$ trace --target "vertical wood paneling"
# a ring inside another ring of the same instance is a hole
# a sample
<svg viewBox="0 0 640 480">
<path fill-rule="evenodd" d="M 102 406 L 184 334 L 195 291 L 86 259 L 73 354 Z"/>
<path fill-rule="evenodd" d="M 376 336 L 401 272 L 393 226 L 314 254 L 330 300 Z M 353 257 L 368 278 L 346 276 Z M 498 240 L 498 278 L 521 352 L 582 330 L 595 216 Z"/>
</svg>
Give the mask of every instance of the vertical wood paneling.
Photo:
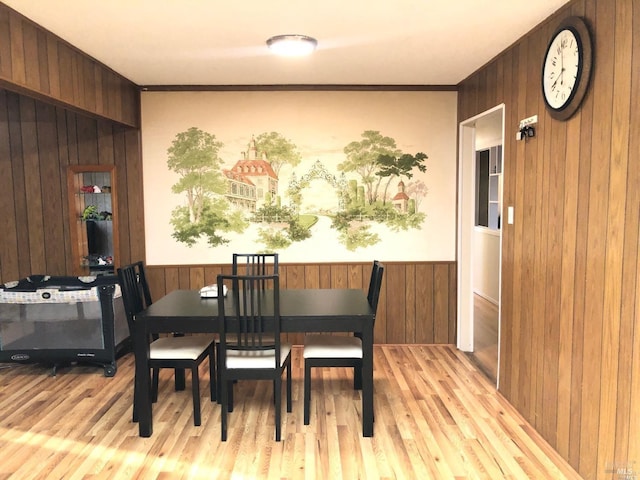
<svg viewBox="0 0 640 480">
<path fill-rule="evenodd" d="M 37 30 L 37 50 L 36 54 L 38 59 L 38 68 L 39 76 L 38 80 L 39 82 L 38 89 L 45 94 L 51 95 L 49 67 L 49 58 L 47 36 L 43 30 Z"/>
<path fill-rule="evenodd" d="M 320 276 L 319 274 L 320 280 L 319 288 L 331 288 L 331 266 L 328 264 L 322 264 L 319 266 Z"/>
<path fill-rule="evenodd" d="M 580 169 L 577 188 L 577 195 L 579 200 L 578 211 L 578 221 L 576 251 L 576 265 L 574 289 L 574 319 L 572 365 L 571 402 L 571 418 L 569 438 L 569 461 L 574 466 L 578 465 L 581 454 L 580 448 L 581 444 L 580 438 L 582 413 L 582 388 L 583 376 L 588 374 L 584 367 L 584 351 L 585 313 L 584 309 L 587 281 L 586 277 L 587 259 L 588 218 L 591 201 L 589 194 L 589 186 L 591 174 L 591 167 L 590 142 L 594 123 L 593 112 L 594 95 L 591 88 L 578 113 L 581 119 L 580 138 Z M 572 14 L 583 15 L 587 19 L 595 16 L 595 0 L 589 0 L 581 4 L 572 5 Z"/>
<path fill-rule="evenodd" d="M 607 225 L 611 144 L 612 132 L 613 56 L 609 54 L 610 48 L 606 43 L 600 41 L 595 43 L 594 54 L 599 66 L 594 70 L 593 87 L 599 93 L 594 98 L 594 117 L 600 125 L 608 125 L 610 128 L 594 128 L 591 140 L 591 154 L 592 158 L 589 197 L 595 200 L 590 204 L 588 223 L 587 255 L 584 345 L 584 370 L 589 374 L 583 376 L 582 401 L 582 418 L 579 472 L 596 471 L 598 444 L 592 440 L 599 437 L 599 412 L 602 389 L 601 376 L 604 372 L 602 363 L 604 302 L 604 289 Z M 614 38 L 614 18 L 615 12 L 610 2 L 598 2 L 594 26 L 599 37 Z"/>
<path fill-rule="evenodd" d="M 526 143 L 517 142 L 512 149 L 514 155 L 509 158 L 509 164 L 514 166 L 513 172 L 516 176 L 513 201 L 514 209 L 514 231 L 510 232 L 506 226 L 503 232 L 503 239 L 512 233 L 514 238 L 513 258 L 522 260 L 513 262 L 513 294 L 511 298 L 502 296 L 504 301 L 503 318 L 510 318 L 512 322 L 512 356 L 509 360 L 511 365 L 510 371 L 511 401 L 524 415 L 523 401 L 523 390 L 520 384 L 520 373 L 522 368 L 526 368 L 529 358 L 525 349 L 520 347 L 524 337 L 527 346 L 529 334 L 525 329 L 530 325 L 530 321 L 522 313 L 522 298 L 527 296 L 527 292 L 523 290 L 523 277 L 528 281 L 531 277 L 527 270 L 528 262 L 524 261 L 525 201 L 525 180 L 530 163 L 523 158 Z M 516 46 L 518 62 L 514 62 L 514 77 L 517 76 L 517 85 L 523 85 L 528 77 L 526 67 L 528 56 L 526 39 Z M 526 88 L 517 88 L 515 97 L 517 104 L 513 107 L 517 114 L 516 119 L 526 117 Z M 509 137 L 505 136 L 506 145 L 511 144 Z M 510 309 L 511 317 L 504 315 Z M 509 178 L 506 171 L 503 178 Z"/>
<path fill-rule="evenodd" d="M 46 258 L 44 246 L 43 199 L 40 172 L 40 166 L 37 142 L 37 124 L 35 112 L 35 101 L 21 96 L 20 107 L 20 114 L 22 129 L 22 145 L 24 176 L 24 183 L 27 211 L 24 220 L 27 224 L 29 233 L 28 240 L 31 272 L 46 272 Z"/>
<path fill-rule="evenodd" d="M 558 364 L 560 333 L 560 300 L 562 263 L 564 176 L 564 162 L 562 158 L 565 154 L 566 124 L 553 128 L 553 133 L 550 139 L 547 200 L 548 204 L 547 213 L 548 232 L 546 257 L 548 258 L 544 286 L 547 292 L 543 318 L 540 322 L 542 326 L 544 335 L 543 364 L 543 380 L 539 391 L 541 407 L 548 414 L 542 419 L 541 430 L 546 438 L 554 438 L 553 444 L 557 444 L 557 426 Z M 560 153 L 560 155 L 551 156 L 551 151 Z M 545 321 L 544 319 L 556 319 L 556 321 Z"/>
<path fill-rule="evenodd" d="M 165 268 L 164 275 L 165 279 L 164 284 L 165 292 L 166 292 L 181 288 L 179 282 L 179 269 L 174 267 L 172 268 Z M 164 292 L 152 292 L 153 298 L 158 298 L 164 294 Z M 149 278 L 152 278 L 151 274 Z"/>
<path fill-rule="evenodd" d="M 475 116 L 485 107 L 504 102 L 506 114 L 504 181 L 504 204 L 515 206 L 515 223 L 503 229 L 500 390 L 559 453 L 586 478 L 604 478 L 611 465 L 637 465 L 640 448 L 640 435 L 632 421 L 640 416 L 640 358 L 639 300 L 640 172 L 635 158 L 640 150 L 640 121 L 637 106 L 640 102 L 640 11 L 633 0 L 574 0 L 496 59 L 499 86 L 503 75 L 503 88 L 493 86 L 493 62 L 459 85 L 459 118 Z M 538 82 L 541 58 L 549 36 L 560 20 L 571 14 L 583 16 L 594 32 L 595 64 L 590 88 L 578 113 L 566 122 L 555 121 L 545 111 Z M 520 119 L 533 114 L 540 116 L 535 138 L 516 143 L 511 134 Z"/>
<path fill-rule="evenodd" d="M 76 115 L 69 111 L 65 111 L 67 132 L 67 141 L 68 155 L 69 165 L 75 165 L 80 164 L 79 154 L 77 126 Z"/>
<path fill-rule="evenodd" d="M 305 288 L 320 288 L 320 279 L 319 274 L 320 270 L 318 265 L 309 265 L 305 267 Z"/>
<path fill-rule="evenodd" d="M 415 265 L 405 265 L 405 281 L 404 304 L 405 311 L 404 314 L 405 334 L 405 343 L 416 343 L 416 338 L 415 313 L 416 309 L 415 286 Z"/>
<path fill-rule="evenodd" d="M 558 372 L 558 392 L 557 403 L 558 407 L 557 422 L 557 449 L 564 458 L 569 458 L 570 423 L 571 417 L 571 386 L 573 370 L 572 354 L 574 326 L 574 302 L 573 297 L 576 280 L 576 254 L 578 202 L 578 188 L 565 188 L 563 202 L 563 222 L 561 228 L 563 236 L 562 241 L 562 255 L 560 293 L 559 335 L 560 339 L 557 364 Z M 580 150 L 580 142 L 568 142 L 565 150 L 564 169 L 564 184 L 568 186 L 574 183 L 579 176 L 580 164 L 579 160 Z M 567 124 L 566 134 L 568 138 L 576 138 L 580 136 L 581 115 L 579 114 Z"/>
<path fill-rule="evenodd" d="M 363 281 L 364 277 L 363 272 L 363 266 L 358 264 L 349 265 L 349 271 L 348 282 L 349 288 L 354 289 L 363 289 Z"/>
<path fill-rule="evenodd" d="M 618 382 L 619 395 L 617 407 L 618 417 L 616 423 L 616 442 L 614 458 L 636 458 L 640 448 L 640 431 L 628 421 L 634 414 L 637 418 L 640 408 L 640 345 L 640 262 L 640 255 L 638 248 L 640 241 L 640 188 L 640 171 L 635 154 L 630 154 L 626 189 L 627 199 L 625 218 L 624 262 L 623 269 Z M 635 2 L 631 2 L 632 50 L 634 54 L 630 62 L 631 74 L 630 82 L 631 88 L 629 106 L 640 105 L 640 55 L 635 52 L 640 52 L 640 8 Z M 640 136 L 635 129 L 635 133 L 629 132 L 629 152 L 640 152 Z M 640 124 L 640 109 L 630 108 L 630 126 Z"/>
<path fill-rule="evenodd" d="M 65 244 L 64 226 L 69 222 L 60 222 L 60 212 L 69 211 L 62 207 L 68 202 L 63 187 L 66 180 L 62 172 L 58 156 L 55 107 L 36 102 L 36 115 L 38 127 L 37 132 L 37 146 L 39 157 L 41 183 L 41 189 L 43 201 L 43 231 L 44 235 L 41 240 L 45 253 L 46 266 L 43 272 L 56 271 L 66 271 L 65 256 L 60 254 L 59 246 Z"/>
<path fill-rule="evenodd" d="M 448 282 L 449 274 L 449 269 L 447 264 L 437 263 L 434 267 L 434 328 L 434 343 L 449 343 L 449 286 Z"/>
<path fill-rule="evenodd" d="M 11 50 L 10 59 L 11 57 L 11 79 L 16 83 L 22 85 L 26 83 L 26 74 L 24 58 L 24 54 L 23 33 L 22 29 L 23 23 L 22 18 L 12 14 L 9 14 L 9 26 Z"/>
<path fill-rule="evenodd" d="M 615 27 L 614 40 L 616 47 L 613 58 L 613 77 L 615 81 L 612 94 L 612 125 L 606 243 L 604 283 L 604 308 L 602 338 L 602 371 L 611 373 L 603 377 L 600 397 L 599 440 L 597 471 L 604 471 L 614 458 L 616 437 L 617 394 L 624 396 L 624 386 L 618 384 L 618 357 L 620 346 L 623 253 L 624 249 L 626 196 L 617 193 L 626 190 L 628 172 L 630 120 L 631 77 L 632 45 L 631 41 L 632 27 L 632 6 L 630 1 L 616 0 L 614 22 Z"/>
<path fill-rule="evenodd" d="M 0 8 L 0 77 L 7 78 L 11 76 L 12 69 L 11 56 L 11 49 L 10 22 L 9 11 L 5 9 Z"/>
<path fill-rule="evenodd" d="M 304 265 L 298 265 L 286 269 L 286 280 L 287 288 L 298 289 L 305 289 L 305 278 Z"/>
<path fill-rule="evenodd" d="M 0 244 L 0 278 L 7 278 L 11 273 L 19 271 L 18 256 L 17 219 L 15 215 L 9 214 L 15 209 L 13 173 L 13 165 L 11 159 L 9 122 L 9 111 L 6 92 L 0 89 L 0 169 L 3 173 L 0 177 L 0 211 L 5 212 L 0 217 L 0 226 L 3 240 Z"/>
<path fill-rule="evenodd" d="M 40 89 L 40 76 L 38 46 L 37 35 L 37 31 L 33 24 L 26 22 L 22 22 L 23 40 L 23 46 L 25 69 L 25 82 L 27 86 L 33 89 Z"/>
<path fill-rule="evenodd" d="M 61 98 L 59 61 L 58 52 L 58 45 L 54 38 L 50 35 L 46 35 L 46 41 L 47 63 L 48 80 L 47 83 L 49 88 L 48 93 L 54 98 Z"/>
<path fill-rule="evenodd" d="M 11 171 L 14 188 L 13 187 L 14 196 L 15 228 L 18 250 L 17 261 L 18 259 L 17 272 L 8 271 L 2 273 L 9 275 L 13 273 L 22 272 L 30 273 L 29 231 L 26 214 L 28 210 L 26 198 L 24 171 L 24 165 L 22 145 L 22 137 L 20 111 L 20 97 L 17 95 L 7 95 L 9 130 L 9 141 L 12 167 Z M 12 280 L 18 278 L 16 277 L 7 277 L 7 280 Z"/>
<path fill-rule="evenodd" d="M 344 264 L 337 264 L 335 265 L 331 265 L 331 288 L 349 288 L 348 283 L 348 266 Z"/>
<path fill-rule="evenodd" d="M 28 92 L 36 98 L 62 103 L 66 106 L 115 121 L 125 125 L 135 127 L 139 126 L 139 103 L 137 86 L 68 44 L 59 38 L 0 2 L 0 84 L 4 87 L 21 93 Z"/>
<path fill-rule="evenodd" d="M 501 270 L 501 306 L 503 318 L 515 321 L 502 321 L 500 325 L 500 348 L 501 356 L 508 358 L 514 358 L 511 339 L 518 338 L 515 326 L 516 322 L 513 316 L 505 314 L 513 311 L 513 301 L 516 291 L 514 277 L 514 269 L 511 263 Z M 517 49 L 512 48 L 503 55 L 504 63 L 504 97 L 498 97 L 505 105 L 505 126 L 517 124 L 517 110 L 516 106 L 517 91 L 513 86 L 517 78 L 518 72 L 518 62 Z M 515 142 L 507 142 L 503 147 L 503 209 L 516 203 L 515 198 L 517 172 L 521 167 L 518 162 L 512 161 L 516 157 Z M 502 261 L 506 262 L 514 256 L 515 235 L 502 235 Z M 507 369 L 499 369 L 499 384 L 502 390 L 508 395 L 512 394 L 512 379 L 510 373 Z"/>
<path fill-rule="evenodd" d="M 178 288 L 182 289 L 186 289 L 197 288 L 197 285 L 194 284 L 192 288 L 191 280 L 190 269 L 191 268 L 182 266 L 178 268 Z"/>
<path fill-rule="evenodd" d="M 67 117 L 65 113 L 62 109 L 55 109 L 56 136 L 54 143 L 57 147 L 51 147 L 55 148 L 60 167 L 61 177 L 65 177 L 62 172 L 66 172 L 69 164 L 69 143 Z M 64 246 L 65 269 L 62 271 L 71 272 L 75 267 L 76 263 L 72 259 L 72 242 L 67 240 L 73 236 L 69 222 L 61 222 L 63 226 L 63 234 L 65 239 Z M 62 209 L 58 215 L 62 215 L 58 219 L 69 219 L 69 206 L 67 201 L 62 201 Z M 66 196 L 66 190 L 62 190 L 64 193 Z M 65 184 L 61 179 L 62 185 Z"/>
<path fill-rule="evenodd" d="M 406 326 L 404 320 L 404 302 L 387 302 L 386 313 L 387 317 L 386 328 L 386 338 L 389 343 L 405 343 Z M 403 299 L 405 290 L 405 269 L 403 265 L 391 264 L 385 264 L 384 277 L 386 277 L 387 283 L 386 294 L 390 297 Z"/>
<path fill-rule="evenodd" d="M 457 264 L 456 262 L 450 262 L 448 265 L 448 287 L 447 291 L 448 299 L 448 339 L 446 343 L 452 344 L 456 344 L 457 340 L 457 322 L 454 320 L 457 319 L 457 312 L 458 298 L 457 293 L 458 289 Z"/>
<path fill-rule="evenodd" d="M 436 343 L 433 332 L 439 331 L 440 343 L 455 343 L 455 329 L 456 317 L 455 310 L 449 314 L 451 284 L 455 285 L 456 262 L 441 263 L 413 263 L 394 262 L 385 264 L 385 273 L 378 308 L 374 339 L 375 343 Z M 371 263 L 337 264 L 292 264 L 280 263 L 281 288 L 286 289 L 309 288 L 359 288 L 366 292 L 371 269 Z M 153 299 L 157 299 L 176 289 L 196 289 L 215 282 L 216 275 L 223 272 L 230 273 L 231 264 L 223 265 L 158 266 L 154 265 L 146 265 L 148 279 Z M 408 305 L 401 287 L 397 287 L 397 281 L 407 285 L 408 276 L 418 286 L 413 305 Z M 420 328 L 420 333 L 414 335 L 407 330 L 403 313 L 412 308 L 416 313 L 416 321 Z M 329 272 L 337 278 L 341 275 L 346 275 L 341 283 L 346 284 L 350 274 L 352 286 L 327 286 Z M 302 342 L 302 335 L 290 335 L 289 340 L 297 344 Z M 433 315 L 435 305 L 442 305 L 435 309 L 439 314 Z M 434 317 L 440 325 L 434 326 Z M 430 305 L 427 310 L 423 305 Z"/>
<path fill-rule="evenodd" d="M 433 325 L 434 321 L 433 308 L 433 294 L 429 294 L 433 291 L 433 264 L 420 264 L 415 266 L 416 282 L 416 301 L 415 305 L 416 311 L 416 343 L 425 343 L 429 344 L 434 342 Z"/>
<path fill-rule="evenodd" d="M 72 50 L 65 44 L 57 44 L 58 56 L 58 65 L 60 89 L 60 99 L 69 104 L 73 104 L 74 100 L 73 77 L 73 69 Z"/>
<path fill-rule="evenodd" d="M 196 289 L 200 288 L 206 284 L 205 277 L 204 273 L 205 271 L 204 267 L 197 267 L 188 269 L 189 275 L 189 284 L 188 289 Z"/>
<path fill-rule="evenodd" d="M 4 150 L 0 163 L 3 172 L 2 181 L 11 184 L 0 192 L 0 204 L 3 208 L 2 225 L 3 233 L 0 237 L 0 282 L 14 280 L 36 273 L 59 275 L 71 274 L 76 263 L 71 257 L 71 234 L 69 226 L 66 173 L 68 165 L 83 163 L 90 157 L 105 165 L 115 164 L 118 155 L 119 170 L 141 172 L 138 137 L 135 131 L 128 142 L 124 141 L 125 129 L 111 122 L 81 116 L 5 90 L 0 90 L 0 116 L 3 126 L 0 133 Z M 141 222 L 125 228 L 124 247 L 115 249 L 124 258 L 132 258 L 129 246 L 135 245 L 133 258 L 144 258 L 144 226 Z M 136 206 L 141 205 L 140 189 L 141 179 L 139 175 L 133 189 Z M 124 213 L 134 209 L 136 219 L 143 208 L 132 208 L 126 201 L 118 206 Z M 121 149 L 113 148 L 119 138 Z M 114 239 L 114 246 L 118 246 L 118 239 Z M 130 241 L 128 236 L 133 236 L 136 241 Z"/>
</svg>

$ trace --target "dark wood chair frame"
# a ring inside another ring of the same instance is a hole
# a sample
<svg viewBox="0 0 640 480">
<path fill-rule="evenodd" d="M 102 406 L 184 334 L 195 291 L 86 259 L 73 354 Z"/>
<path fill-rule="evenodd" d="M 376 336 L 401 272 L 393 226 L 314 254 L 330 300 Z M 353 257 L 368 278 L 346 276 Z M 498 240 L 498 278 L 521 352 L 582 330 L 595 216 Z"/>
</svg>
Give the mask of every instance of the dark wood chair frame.
<svg viewBox="0 0 640 480">
<path fill-rule="evenodd" d="M 311 357 L 304 359 L 304 424 L 308 426 L 310 419 L 311 373 L 311 369 L 317 367 L 354 367 L 354 389 L 358 390 L 362 390 L 362 358 L 342 357 Z M 367 298 L 370 305 L 375 312 L 377 308 L 384 270 L 384 265 L 378 261 L 374 261 L 371 274 Z"/>
<path fill-rule="evenodd" d="M 278 253 L 234 253 L 232 256 L 232 275 L 262 275 L 279 274 L 279 258 Z M 218 369 L 217 388 L 217 393 L 218 403 L 221 396 L 221 381 Z M 218 348 L 216 361 L 220 363 L 220 353 Z M 264 289 L 264 283 L 260 286 Z"/>
<path fill-rule="evenodd" d="M 213 338 L 210 344 L 195 360 L 182 358 L 158 359 L 149 359 L 148 365 L 152 372 L 151 393 L 152 402 L 157 402 L 159 385 L 159 372 L 161 368 L 169 368 L 177 370 L 175 380 L 176 390 L 184 390 L 184 369 L 190 369 L 192 378 L 192 392 L 194 411 L 194 425 L 201 426 L 201 418 L 199 376 L 198 370 L 201 363 L 208 357 L 210 374 L 210 392 L 212 401 L 216 401 L 215 349 Z M 117 269 L 117 273 L 120 285 L 130 333 L 133 337 L 135 315 L 142 311 L 151 304 L 151 299 L 142 262 L 136 262 Z M 138 415 L 134 407 L 133 420 L 136 423 Z M 158 335 L 149 338 L 150 342 L 157 340 Z M 136 395 L 134 386 L 134 396 Z M 178 376 L 179 371 L 182 375 Z"/>
<path fill-rule="evenodd" d="M 291 398 L 292 394 L 291 351 L 281 363 L 279 274 L 270 275 L 217 275 L 218 291 L 221 291 L 226 281 L 231 287 L 228 294 L 232 296 L 234 308 L 234 315 L 226 316 L 224 302 L 220 302 L 218 307 L 220 331 L 218 350 L 218 367 L 221 409 L 221 441 L 227 441 L 227 413 L 233 411 L 233 382 L 237 380 L 272 380 L 274 387 L 275 419 L 275 441 L 281 441 L 281 403 L 282 373 L 286 369 L 287 413 L 292 411 Z M 274 350 L 274 368 L 227 368 L 227 353 L 231 350 L 257 352 L 267 350 Z M 272 305 L 273 309 L 267 319 L 263 312 L 263 305 Z M 271 295 L 270 301 L 264 301 Z"/>
</svg>

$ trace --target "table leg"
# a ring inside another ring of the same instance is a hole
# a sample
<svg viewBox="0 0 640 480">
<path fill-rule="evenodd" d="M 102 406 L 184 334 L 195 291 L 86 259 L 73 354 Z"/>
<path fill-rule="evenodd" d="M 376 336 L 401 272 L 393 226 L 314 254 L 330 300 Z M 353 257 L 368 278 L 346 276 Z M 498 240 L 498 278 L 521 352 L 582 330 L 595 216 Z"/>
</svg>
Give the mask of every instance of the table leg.
<svg viewBox="0 0 640 480">
<path fill-rule="evenodd" d="M 150 370 L 148 365 L 149 353 L 149 344 L 147 335 L 145 322 L 140 320 L 134 320 L 134 339 L 135 373 L 134 396 L 134 418 L 136 418 L 139 424 L 139 435 L 142 437 L 150 437 L 152 433 L 152 420 L 151 387 Z"/>
<path fill-rule="evenodd" d="M 373 325 L 369 325 L 363 332 L 362 339 L 363 354 L 362 365 L 362 403 L 363 425 L 363 437 L 373 437 L 373 421 L 374 417 L 373 406 Z"/>
</svg>

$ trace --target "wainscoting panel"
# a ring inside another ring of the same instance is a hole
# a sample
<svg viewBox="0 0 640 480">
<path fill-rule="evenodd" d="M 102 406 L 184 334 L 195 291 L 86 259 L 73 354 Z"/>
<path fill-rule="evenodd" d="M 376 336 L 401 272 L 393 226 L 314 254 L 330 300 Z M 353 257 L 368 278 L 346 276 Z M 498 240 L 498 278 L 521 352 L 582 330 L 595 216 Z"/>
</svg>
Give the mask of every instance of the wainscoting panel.
<svg viewBox="0 0 640 480">
<path fill-rule="evenodd" d="M 386 264 L 375 327 L 374 342 L 382 344 L 404 344 L 427 343 L 452 344 L 456 343 L 456 262 L 425 262 L 413 263 L 393 262 Z M 280 264 L 281 288 L 292 289 L 315 288 L 355 288 L 367 291 L 372 263 L 328 264 L 311 262 L 307 264 Z M 153 298 L 157 299 L 176 289 L 198 289 L 207 284 L 214 284 L 219 273 L 232 273 L 230 265 L 147 266 L 147 274 Z M 301 335 L 290 335 L 290 340 L 295 344 L 303 343 Z"/>
</svg>

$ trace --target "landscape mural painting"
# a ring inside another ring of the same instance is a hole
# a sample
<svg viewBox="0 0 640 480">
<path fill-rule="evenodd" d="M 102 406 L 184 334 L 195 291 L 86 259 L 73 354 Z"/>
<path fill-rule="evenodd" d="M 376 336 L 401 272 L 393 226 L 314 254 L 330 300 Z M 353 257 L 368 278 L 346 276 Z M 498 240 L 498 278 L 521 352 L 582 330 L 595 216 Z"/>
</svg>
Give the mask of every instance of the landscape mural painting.
<svg viewBox="0 0 640 480">
<path fill-rule="evenodd" d="M 456 104 L 455 92 L 148 92 L 142 94 L 144 187 L 147 264 L 192 264 L 227 263 L 234 252 L 279 252 L 283 262 L 385 260 L 451 260 L 455 258 Z"/>
</svg>

